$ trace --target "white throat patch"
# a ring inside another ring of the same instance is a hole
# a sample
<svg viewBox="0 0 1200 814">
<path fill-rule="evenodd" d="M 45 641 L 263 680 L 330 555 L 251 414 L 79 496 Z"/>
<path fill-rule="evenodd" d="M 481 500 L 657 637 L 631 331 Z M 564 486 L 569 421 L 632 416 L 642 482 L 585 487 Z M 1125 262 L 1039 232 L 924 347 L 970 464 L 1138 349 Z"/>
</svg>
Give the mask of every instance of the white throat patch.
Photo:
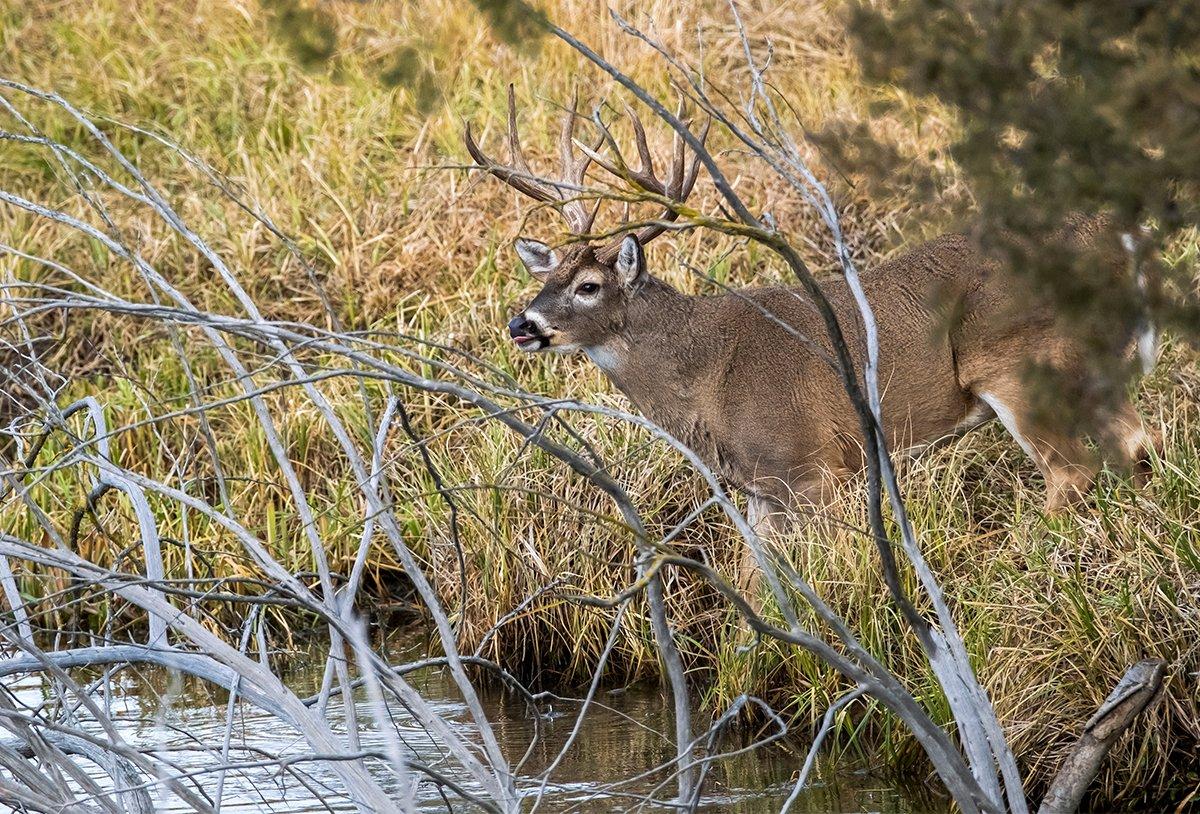
<svg viewBox="0 0 1200 814">
<path fill-rule="evenodd" d="M 605 346 L 584 347 L 584 351 L 591 360 L 594 363 L 604 371 L 611 371 L 616 369 L 619 364 L 619 357 L 612 349 Z"/>
</svg>

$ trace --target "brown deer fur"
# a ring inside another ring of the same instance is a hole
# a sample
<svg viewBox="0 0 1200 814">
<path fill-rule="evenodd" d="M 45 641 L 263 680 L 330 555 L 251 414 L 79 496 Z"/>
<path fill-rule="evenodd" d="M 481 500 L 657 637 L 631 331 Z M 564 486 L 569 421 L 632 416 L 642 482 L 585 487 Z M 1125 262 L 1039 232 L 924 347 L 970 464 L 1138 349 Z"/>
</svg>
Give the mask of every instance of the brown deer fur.
<svg viewBox="0 0 1200 814">
<path fill-rule="evenodd" d="M 709 296 L 689 296 L 647 273 L 637 238 L 629 237 L 614 264 L 599 263 L 588 245 L 571 247 L 561 259 L 545 245 L 520 240 L 518 249 L 531 271 L 545 280 L 539 295 L 510 324 L 514 337 L 528 350 L 584 351 L 643 413 L 698 452 L 706 462 L 751 496 L 756 516 L 780 514 L 827 497 L 832 486 L 862 469 L 861 435 L 854 410 L 831 363 L 823 322 L 801 288 L 757 288 Z M 879 383 L 885 430 L 893 450 L 910 450 L 972 428 L 997 415 L 1046 477 L 1048 510 L 1061 509 L 1088 491 L 1098 463 L 1084 441 L 1039 414 L 1027 378 L 1032 365 L 1048 365 L 1065 378 L 1091 375 L 1084 348 L 1059 327 L 1050 309 L 1031 307 L 1013 294 L 1016 281 L 974 250 L 965 236 L 944 236 L 863 274 L 863 284 L 878 321 L 880 356 Z M 1129 462 L 1144 458 L 1152 441 L 1127 398 L 1105 412 L 1106 431 Z M 824 286 L 860 367 L 865 354 L 858 313 L 846 284 L 838 279 Z"/>
<path fill-rule="evenodd" d="M 509 87 L 509 163 L 490 159 L 465 128 L 466 147 L 479 166 L 524 194 L 555 207 L 578 236 L 590 232 L 596 212 L 577 194 L 593 161 L 639 190 L 670 202 L 658 220 L 599 246 L 579 242 L 560 253 L 537 241 L 519 239 L 515 247 L 529 271 L 544 284 L 529 306 L 509 322 L 510 335 L 524 351 L 584 351 L 644 414 L 699 453 L 708 464 L 749 495 L 751 520 L 762 527 L 778 527 L 801 508 L 821 504 L 838 484 L 864 467 L 858 420 L 831 360 L 830 344 L 817 309 L 799 287 L 751 288 L 712 296 L 687 296 L 647 272 L 643 244 L 663 233 L 696 182 L 698 161 L 687 162 L 683 141 L 676 135 L 668 179 L 656 177 L 643 127 L 630 109 L 641 169 L 622 159 L 611 161 L 580 145 L 584 157 L 574 158 L 574 105 L 565 111 L 560 134 L 561 180 L 535 178 L 520 149 L 513 90 Z M 878 322 L 883 423 L 892 450 L 913 450 L 998 417 L 1045 475 L 1048 510 L 1061 509 L 1089 490 L 1099 463 L 1077 430 L 1044 410 L 1027 375 L 1033 367 L 1050 368 L 1082 403 L 1098 394 L 1092 429 L 1124 463 L 1143 461 L 1156 441 L 1143 427 L 1123 388 L 1105 380 L 1105 369 L 1049 306 L 1021 294 L 1019 281 L 976 250 L 966 237 L 946 235 L 864 273 L 862 281 Z M 1061 239 L 1090 250 L 1105 265 L 1126 261 L 1103 219 L 1084 219 L 1065 227 Z M 832 280 L 824 286 L 861 373 L 865 350 L 858 310 L 844 281 Z M 1117 327 L 1109 344 L 1114 355 L 1123 353 L 1135 342 L 1134 329 Z M 1142 337 L 1142 353 L 1153 355 L 1149 343 Z"/>
</svg>

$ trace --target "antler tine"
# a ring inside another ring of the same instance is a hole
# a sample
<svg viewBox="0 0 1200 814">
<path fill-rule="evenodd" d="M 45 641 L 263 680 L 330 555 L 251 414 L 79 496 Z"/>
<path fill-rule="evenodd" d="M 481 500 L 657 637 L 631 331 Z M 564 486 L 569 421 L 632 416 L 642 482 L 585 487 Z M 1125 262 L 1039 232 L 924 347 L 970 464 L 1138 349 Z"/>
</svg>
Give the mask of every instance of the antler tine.
<svg viewBox="0 0 1200 814">
<path fill-rule="evenodd" d="M 585 234 L 590 231 L 598 208 L 598 204 L 589 212 L 583 201 L 578 196 L 585 179 L 586 172 L 593 160 L 592 151 L 582 150 L 583 157 L 576 159 L 573 151 L 575 120 L 577 116 L 578 96 L 578 89 L 574 88 L 570 105 L 564 112 L 561 126 L 559 147 L 561 166 L 561 181 L 576 189 L 560 188 L 559 193 L 563 201 L 562 211 L 576 234 Z"/>
<path fill-rule="evenodd" d="M 533 174 L 524 155 L 520 142 L 517 122 L 514 84 L 510 83 L 507 88 L 507 113 L 508 133 L 507 138 L 510 156 L 510 161 L 514 167 L 532 178 Z"/>
<path fill-rule="evenodd" d="M 646 134 L 642 123 L 631 104 L 625 103 L 626 111 L 634 130 L 636 148 L 638 152 L 641 169 L 636 172 L 630 172 L 631 176 L 648 191 L 664 194 L 665 190 L 655 175 L 652 158 L 647 142 Z"/>
<path fill-rule="evenodd" d="M 500 180 L 529 197 L 542 202 L 553 202 L 559 200 L 553 188 L 536 180 L 521 158 L 516 159 L 524 166 L 517 166 L 501 164 L 484 153 L 474 138 L 468 121 L 464 127 L 464 142 L 470 155 L 479 166 Z M 509 134 L 510 149 L 515 140 L 511 128 Z"/>
<path fill-rule="evenodd" d="M 672 199 L 678 199 L 682 191 L 686 167 L 686 146 L 682 136 L 678 131 L 673 134 L 671 167 L 669 179 L 663 194 Z M 685 108 L 682 98 L 675 116 L 684 122 L 685 127 L 691 127 L 691 118 L 684 120 Z"/>
<path fill-rule="evenodd" d="M 576 88 L 572 95 L 570 106 L 564 110 L 561 124 L 559 145 L 561 168 L 561 174 L 564 180 L 577 183 L 583 181 L 583 173 L 590 164 L 592 159 L 586 156 L 576 161 L 572 147 L 578 100 L 578 92 Z"/>
<path fill-rule="evenodd" d="M 699 154 L 694 154 L 693 158 L 682 188 L 680 191 L 680 197 L 686 199 L 690 194 L 696 182 L 701 161 Z M 711 117 L 705 121 L 703 129 L 698 138 L 701 145 L 705 146 L 712 122 Z"/>
</svg>

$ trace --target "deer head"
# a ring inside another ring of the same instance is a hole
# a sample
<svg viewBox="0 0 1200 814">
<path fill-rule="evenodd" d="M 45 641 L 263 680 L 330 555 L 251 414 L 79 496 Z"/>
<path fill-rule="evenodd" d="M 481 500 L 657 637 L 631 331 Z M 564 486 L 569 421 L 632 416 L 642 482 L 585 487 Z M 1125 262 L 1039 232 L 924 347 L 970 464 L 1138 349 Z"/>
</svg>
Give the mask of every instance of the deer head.
<svg viewBox="0 0 1200 814">
<path fill-rule="evenodd" d="M 508 127 L 509 163 L 503 165 L 487 156 L 475 141 L 468 122 L 463 136 L 470 154 L 480 167 L 532 199 L 551 205 L 563 216 L 572 234 L 586 238 L 592 228 L 601 199 L 589 209 L 583 196 L 586 171 L 594 162 L 630 185 L 635 191 L 665 200 L 664 212 L 658 219 L 623 233 L 599 245 L 583 240 L 558 250 L 540 241 L 521 237 L 515 241 L 516 252 L 532 276 L 542 282 L 542 288 L 529 305 L 509 321 L 509 333 L 522 351 L 534 352 L 550 349 L 561 352 L 598 347 L 622 329 L 628 308 L 648 278 L 643 247 L 660 234 L 678 217 L 676 206 L 684 202 L 694 186 L 698 174 L 699 159 L 687 162 L 683 139 L 676 134 L 669 175 L 665 183 L 656 176 L 644 128 L 632 108 L 627 109 L 633 128 L 641 168 L 633 169 L 623 159 L 612 136 L 597 117 L 598 142 L 592 148 L 574 141 L 576 100 L 564 111 L 559 138 L 560 178 L 548 181 L 534 175 L 523 155 L 517 129 L 513 85 L 508 86 Z M 596 151 L 606 143 L 614 150 L 611 162 Z M 576 145 L 583 156 L 574 156 Z"/>
</svg>

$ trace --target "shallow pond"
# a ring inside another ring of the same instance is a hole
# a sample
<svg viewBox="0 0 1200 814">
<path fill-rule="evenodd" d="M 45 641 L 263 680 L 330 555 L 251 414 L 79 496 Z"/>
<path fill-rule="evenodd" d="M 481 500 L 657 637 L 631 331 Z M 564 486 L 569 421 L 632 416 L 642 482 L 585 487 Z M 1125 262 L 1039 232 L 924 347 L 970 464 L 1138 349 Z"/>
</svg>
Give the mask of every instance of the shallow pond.
<svg viewBox="0 0 1200 814">
<path fill-rule="evenodd" d="M 632 778 L 669 759 L 674 747 L 662 733 L 671 730 L 665 697 L 653 686 L 600 692 L 575 744 L 555 770 L 536 811 L 548 813 L 670 810 L 642 805 L 638 796 L 651 792 L 662 779 L 662 774 L 620 785 L 626 797 L 598 796 L 612 783 Z M 129 745 L 157 751 L 213 797 L 220 781 L 213 769 L 225 733 L 227 696 L 191 679 L 182 679 L 157 669 L 127 669 L 111 682 L 111 714 Z M 306 744 L 287 725 L 249 705 L 238 704 L 235 714 L 230 762 L 245 765 L 228 771 L 223 779 L 221 812 L 304 812 L 353 810 L 327 764 L 296 763 L 296 774 L 282 772 L 263 757 L 304 755 Z M 807 744 L 766 747 L 725 761 L 708 778 L 700 811 L 748 814 L 778 811 L 790 792 Z M 889 814 L 932 814 L 946 807 L 914 790 L 904 791 L 865 772 L 820 763 L 809 786 L 793 806 L 792 812 L 885 812 Z M 536 723 L 541 735 L 520 770 L 520 789 L 530 794 L 530 811 L 545 767 L 554 761 L 574 726 L 578 703 L 565 701 Z M 481 696 L 501 743 L 516 764 L 532 740 L 535 726 L 523 703 L 498 689 Z M 437 670 L 407 677 L 453 725 L 470 734 L 472 727 L 467 711 L 447 677 Z M 420 761 L 452 768 L 437 745 L 398 703 L 388 710 L 404 744 Z M 46 685 L 35 676 L 5 682 L 20 703 L 35 704 L 46 698 Z M 300 695 L 315 691 L 320 679 L 320 662 L 307 668 L 292 666 L 287 681 Z M 383 744 L 364 698 L 357 699 L 364 749 Z M 431 784 L 421 784 L 421 811 L 446 811 L 446 804 Z M 156 809 L 164 811 L 190 810 L 174 799 L 156 794 Z M 337 732 L 342 730 L 342 704 L 334 700 L 328 711 Z M 476 807 L 454 800 L 453 811 L 474 811 Z M 78 726 L 99 732 L 99 726 L 84 720 Z M 739 744 L 724 743 L 726 751 Z"/>
</svg>

